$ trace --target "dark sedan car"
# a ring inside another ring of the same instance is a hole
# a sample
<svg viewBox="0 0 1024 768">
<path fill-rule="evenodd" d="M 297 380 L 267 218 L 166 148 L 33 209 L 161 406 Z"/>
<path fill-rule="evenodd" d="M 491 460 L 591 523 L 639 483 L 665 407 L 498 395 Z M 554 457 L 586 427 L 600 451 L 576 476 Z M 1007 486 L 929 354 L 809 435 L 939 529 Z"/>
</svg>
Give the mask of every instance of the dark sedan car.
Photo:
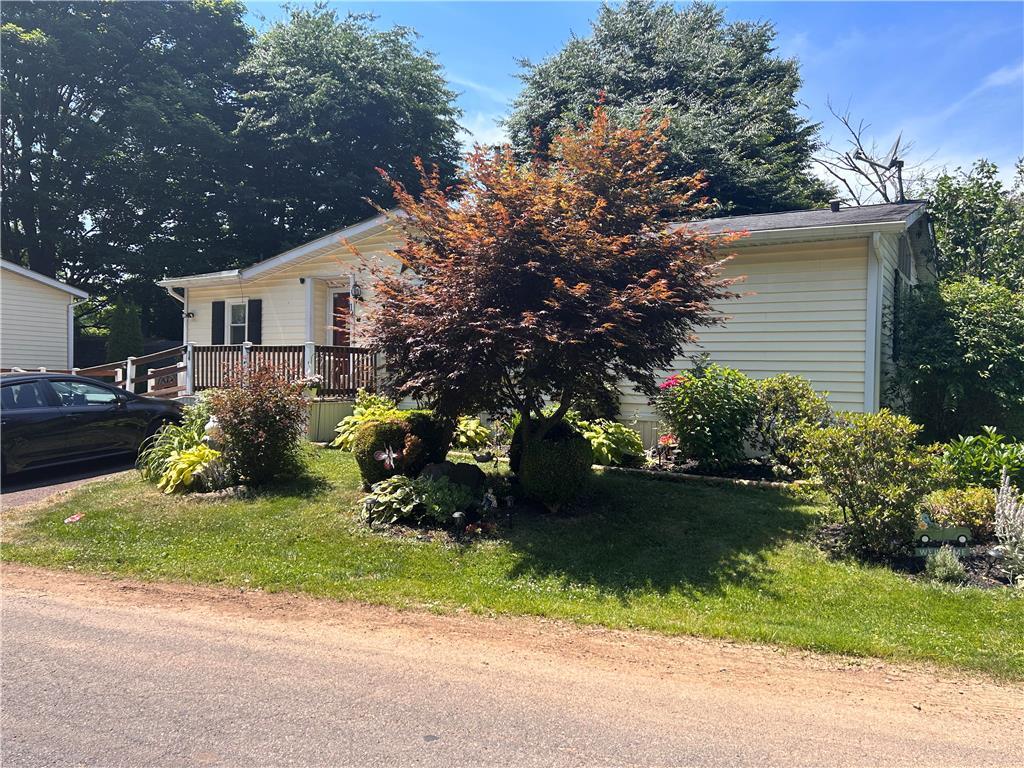
<svg viewBox="0 0 1024 768">
<path fill-rule="evenodd" d="M 137 453 L 141 442 L 163 424 L 180 421 L 181 407 L 177 402 L 143 397 L 93 379 L 65 374 L 39 373 L 11 373 L 0 376 L 0 447 L 4 475 L 22 470 L 108 456 Z"/>
</svg>

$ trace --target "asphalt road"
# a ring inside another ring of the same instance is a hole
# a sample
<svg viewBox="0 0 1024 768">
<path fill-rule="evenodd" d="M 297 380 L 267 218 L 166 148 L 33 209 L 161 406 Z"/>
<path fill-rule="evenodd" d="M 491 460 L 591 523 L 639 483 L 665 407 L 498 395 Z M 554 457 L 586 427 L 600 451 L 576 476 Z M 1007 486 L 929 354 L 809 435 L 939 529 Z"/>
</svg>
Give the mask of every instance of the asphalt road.
<svg viewBox="0 0 1024 768">
<path fill-rule="evenodd" d="M 6 565 L 3 569 L 0 760 L 4 766 L 99 765 L 169 766 L 390 765 L 956 765 L 1024 765 L 1024 688 L 954 674 L 690 639 L 675 640 L 636 633 L 587 630 L 550 622 L 423 614 L 289 596 L 106 579 Z"/>
</svg>

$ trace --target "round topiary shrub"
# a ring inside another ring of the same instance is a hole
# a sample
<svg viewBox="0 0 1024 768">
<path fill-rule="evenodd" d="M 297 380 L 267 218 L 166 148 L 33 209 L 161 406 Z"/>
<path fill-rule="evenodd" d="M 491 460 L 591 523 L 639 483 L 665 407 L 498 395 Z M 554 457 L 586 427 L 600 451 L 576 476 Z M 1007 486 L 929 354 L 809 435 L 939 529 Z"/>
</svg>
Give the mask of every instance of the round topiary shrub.
<svg viewBox="0 0 1024 768">
<path fill-rule="evenodd" d="M 422 452 L 421 445 L 407 439 L 413 437 L 410 433 L 408 421 L 396 418 L 386 420 L 365 422 L 357 430 L 353 441 L 352 448 L 365 488 L 397 474 L 408 474 L 405 470 L 406 456 L 414 462 L 418 458 L 414 454 Z"/>
<path fill-rule="evenodd" d="M 398 411 L 391 417 L 368 421 L 357 429 L 353 443 L 353 450 L 365 488 L 397 474 L 415 477 L 429 464 L 444 461 L 450 447 L 453 431 L 452 423 L 428 410 Z"/>
<path fill-rule="evenodd" d="M 542 504 L 551 511 L 556 511 L 576 498 L 584 488 L 592 476 L 593 452 L 589 441 L 573 427 L 563 423 L 553 428 L 543 440 L 530 442 L 524 449 L 521 443 L 518 451 L 517 472 L 522 489 L 532 499 Z"/>
</svg>

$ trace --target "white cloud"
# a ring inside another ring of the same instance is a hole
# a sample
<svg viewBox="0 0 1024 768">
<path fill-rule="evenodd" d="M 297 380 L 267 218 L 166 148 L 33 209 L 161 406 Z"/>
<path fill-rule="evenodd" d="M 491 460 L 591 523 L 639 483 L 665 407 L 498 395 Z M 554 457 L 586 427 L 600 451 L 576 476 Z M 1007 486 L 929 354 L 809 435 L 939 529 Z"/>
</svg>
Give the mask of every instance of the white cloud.
<svg viewBox="0 0 1024 768">
<path fill-rule="evenodd" d="M 990 73 L 984 79 L 978 89 L 985 90 L 997 87 L 1012 85 L 1024 79 L 1024 59 L 1018 65 L 1003 67 Z"/>
<path fill-rule="evenodd" d="M 500 104 L 505 105 L 509 103 L 510 99 L 509 95 L 496 88 L 492 87 L 458 75 L 448 74 L 446 79 L 452 84 L 466 88 L 476 93 L 486 97 Z"/>
<path fill-rule="evenodd" d="M 460 139 L 464 147 L 468 150 L 476 143 L 484 145 L 491 145 L 505 143 L 509 140 L 504 129 L 499 123 L 504 113 L 488 113 L 476 112 L 471 115 L 464 117 Z"/>
</svg>

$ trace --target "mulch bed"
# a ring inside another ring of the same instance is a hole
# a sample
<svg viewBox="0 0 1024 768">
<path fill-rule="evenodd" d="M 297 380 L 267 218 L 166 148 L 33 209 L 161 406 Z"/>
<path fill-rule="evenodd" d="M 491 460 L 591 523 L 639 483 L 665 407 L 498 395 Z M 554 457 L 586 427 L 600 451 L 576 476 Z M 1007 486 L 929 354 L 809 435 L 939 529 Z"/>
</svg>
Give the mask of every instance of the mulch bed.
<svg viewBox="0 0 1024 768">
<path fill-rule="evenodd" d="M 964 586 L 986 589 L 1010 587 L 1009 575 L 1002 569 L 999 560 L 990 554 L 995 544 L 991 542 L 971 545 L 959 558 L 964 566 L 967 576 Z M 844 523 L 829 523 L 821 527 L 816 534 L 814 543 L 831 557 L 839 559 L 848 556 L 845 550 Z M 875 560 L 878 564 L 883 565 L 916 580 L 925 581 L 929 580 L 925 572 L 925 557 L 907 556 Z"/>
</svg>

